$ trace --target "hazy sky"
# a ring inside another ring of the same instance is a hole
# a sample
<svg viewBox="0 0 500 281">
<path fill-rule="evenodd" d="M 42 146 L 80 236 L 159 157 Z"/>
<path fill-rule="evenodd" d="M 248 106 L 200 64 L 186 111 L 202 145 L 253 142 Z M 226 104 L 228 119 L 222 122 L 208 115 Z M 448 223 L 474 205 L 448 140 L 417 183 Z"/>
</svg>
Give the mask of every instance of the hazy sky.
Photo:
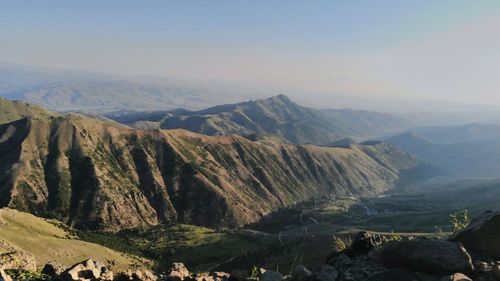
<svg viewBox="0 0 500 281">
<path fill-rule="evenodd" d="M 151 74 L 183 79 L 227 81 L 298 95 L 319 101 L 330 100 L 336 97 L 379 99 L 430 99 L 471 102 L 500 106 L 500 1 L 424 0 L 362 1 L 316 1 L 312 0 L 294 1 L 253 0 L 201 1 L 88 1 L 6 1 L 0 0 L 0 62 L 8 62 L 129 74 Z"/>
</svg>

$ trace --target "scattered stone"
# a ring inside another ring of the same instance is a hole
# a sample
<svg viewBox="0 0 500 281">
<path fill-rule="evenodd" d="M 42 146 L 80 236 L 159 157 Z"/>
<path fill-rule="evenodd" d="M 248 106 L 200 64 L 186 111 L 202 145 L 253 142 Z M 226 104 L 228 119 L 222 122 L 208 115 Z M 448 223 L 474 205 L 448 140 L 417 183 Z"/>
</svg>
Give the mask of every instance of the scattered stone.
<svg viewBox="0 0 500 281">
<path fill-rule="evenodd" d="M 313 272 L 313 280 L 320 281 L 336 281 L 339 275 L 336 269 L 328 265 L 323 265 Z"/>
<path fill-rule="evenodd" d="M 214 281 L 214 277 L 209 274 L 211 273 L 206 272 L 202 272 L 200 273 L 196 273 L 191 276 L 190 280 L 195 281 Z"/>
<path fill-rule="evenodd" d="M 499 281 L 500 281 L 500 265 L 496 264 L 498 265 L 493 266 L 492 273 L 496 280 Z"/>
<path fill-rule="evenodd" d="M 303 265 L 299 265 L 293 270 L 292 275 L 292 280 L 295 281 L 309 281 L 311 278 L 313 274 L 313 273 L 304 266 Z"/>
<path fill-rule="evenodd" d="M 417 240 L 397 241 L 391 242 L 379 249 L 369 255 L 388 268 L 395 268 L 404 267 L 434 275 L 441 275 L 452 274 L 456 272 L 463 272 L 465 273 L 472 272 L 474 268 L 471 258 L 467 251 L 458 243 L 438 240 L 415 239 Z"/>
<path fill-rule="evenodd" d="M 64 281 L 77 281 L 100 280 L 109 280 L 110 272 L 108 268 L 99 262 L 89 259 L 74 265 L 62 273 L 60 276 Z"/>
<path fill-rule="evenodd" d="M 224 272 L 212 272 L 211 271 L 210 276 L 212 276 L 215 281 L 218 281 L 225 280 L 229 279 L 230 275 L 228 273 Z"/>
<path fill-rule="evenodd" d="M 374 274 L 365 281 L 419 281 L 415 272 L 411 270 L 403 268 L 395 268 L 397 269 L 393 269 L 378 273 Z"/>
<path fill-rule="evenodd" d="M 281 273 L 269 270 L 266 270 L 262 275 L 259 280 L 262 281 L 281 281 L 284 279 Z"/>
<path fill-rule="evenodd" d="M 230 273 L 229 280 L 232 281 L 243 281 L 249 277 L 249 275 L 247 270 L 239 269 L 235 269 Z"/>
<path fill-rule="evenodd" d="M 20 269 L 28 271 L 36 271 L 36 262 L 35 258 L 32 254 L 19 250 L 0 254 L 0 265 L 5 269 Z"/>
<path fill-rule="evenodd" d="M 474 281 L 465 275 L 461 273 L 455 273 L 455 274 L 448 276 L 442 278 L 441 281 Z"/>
<path fill-rule="evenodd" d="M 48 262 L 43 268 L 41 272 L 41 273 L 50 277 L 52 277 L 59 276 L 63 271 L 64 273 L 65 268 L 61 265 L 52 262 Z"/>
<path fill-rule="evenodd" d="M 104 281 L 112 281 L 114 280 L 114 276 L 113 272 L 106 268 L 106 270 L 104 270 L 101 274 L 99 278 L 99 280 Z"/>
<path fill-rule="evenodd" d="M 119 273 L 115 280 L 118 281 L 155 281 L 158 279 L 154 273 L 149 270 L 145 269 L 140 269 L 132 271 L 133 270 L 127 270 L 129 271 Z"/>
<path fill-rule="evenodd" d="M 460 242 L 470 251 L 483 257 L 500 258 L 500 211 L 486 211 L 478 217 L 472 220 L 468 227 L 462 231 L 454 235 L 449 241 Z"/>
<path fill-rule="evenodd" d="M 351 258 L 345 254 L 341 254 L 329 257 L 328 264 L 335 268 L 339 273 L 339 281 L 363 281 L 369 277 L 376 273 L 382 272 L 388 270 L 377 262 L 365 255 L 363 256 L 358 256 Z"/>
<path fill-rule="evenodd" d="M 5 272 L 3 268 L 0 268 L 0 280 L 7 281 L 12 281 L 12 278 Z"/>
<path fill-rule="evenodd" d="M 259 268 L 257 271 L 257 274 L 259 278 L 264 274 L 267 270 L 263 268 Z"/>
<path fill-rule="evenodd" d="M 189 277 L 190 275 L 190 273 L 183 263 L 173 263 L 170 268 L 168 272 L 167 279 L 173 281 L 181 281 L 185 278 Z"/>
<path fill-rule="evenodd" d="M 330 256 L 327 263 L 335 268 L 336 268 L 342 271 L 345 269 L 352 267 L 354 263 L 353 261 L 348 255 L 344 254 L 339 254 L 341 255 Z"/>
<path fill-rule="evenodd" d="M 377 243 L 375 237 L 371 233 L 363 231 L 364 232 L 359 232 L 355 237 L 352 243 L 351 248 L 355 253 L 356 254 L 365 254 L 377 246 Z"/>
<path fill-rule="evenodd" d="M 484 273 L 491 272 L 493 270 L 493 266 L 489 264 L 486 262 L 479 262 L 477 270 Z"/>
</svg>

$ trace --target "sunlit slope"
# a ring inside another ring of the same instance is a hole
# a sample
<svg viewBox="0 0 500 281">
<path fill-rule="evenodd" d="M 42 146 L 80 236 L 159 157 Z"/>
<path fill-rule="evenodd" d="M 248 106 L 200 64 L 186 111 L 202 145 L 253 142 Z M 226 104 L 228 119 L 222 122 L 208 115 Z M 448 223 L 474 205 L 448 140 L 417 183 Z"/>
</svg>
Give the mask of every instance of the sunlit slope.
<svg viewBox="0 0 500 281">
<path fill-rule="evenodd" d="M 48 120 L 25 118 L 0 126 L 0 206 L 7 206 L 44 216 L 55 217 L 76 228 L 117 230 L 176 222 L 214 227 L 223 226 L 240 226 L 254 222 L 273 211 L 316 197 L 346 195 L 376 195 L 391 189 L 401 180 L 400 173 L 417 168 L 421 163 L 415 157 L 397 150 L 388 144 L 356 145 L 348 148 L 285 144 L 276 140 L 252 141 L 240 136 L 207 136 L 182 130 L 152 131 L 133 129 L 110 122 L 73 114 Z"/>
<path fill-rule="evenodd" d="M 36 217 L 30 214 L 6 208 L 0 209 L 0 218 L 4 224 L 0 224 L 0 240 L 2 240 L 4 246 L 0 248 L 0 252 L 10 252 L 12 248 L 22 250 L 34 254 L 38 267 L 43 267 L 44 264 L 50 261 L 63 265 L 69 266 L 90 257 L 103 262 L 113 261 L 116 265 L 112 266 L 114 270 L 123 270 L 128 268 L 133 264 L 143 264 L 146 260 L 114 251 L 99 245 L 78 240 L 72 235 L 65 230 L 57 226 L 58 221 L 51 221 Z"/>
</svg>

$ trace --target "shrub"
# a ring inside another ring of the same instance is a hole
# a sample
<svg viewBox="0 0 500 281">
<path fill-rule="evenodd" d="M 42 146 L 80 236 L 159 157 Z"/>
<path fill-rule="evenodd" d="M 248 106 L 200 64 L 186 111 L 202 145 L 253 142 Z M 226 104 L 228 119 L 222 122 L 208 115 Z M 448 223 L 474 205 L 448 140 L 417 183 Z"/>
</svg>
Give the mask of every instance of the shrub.
<svg viewBox="0 0 500 281">
<path fill-rule="evenodd" d="M 341 252 L 348 250 L 352 244 L 352 239 L 348 236 L 338 236 L 334 235 L 333 238 L 333 243 L 336 250 L 336 251 Z"/>
<path fill-rule="evenodd" d="M 456 233 L 464 229 L 469 225 L 470 221 L 470 219 L 468 215 L 468 210 L 464 210 L 464 211 L 456 213 L 450 215 L 450 222 L 452 226 L 452 233 Z"/>
</svg>

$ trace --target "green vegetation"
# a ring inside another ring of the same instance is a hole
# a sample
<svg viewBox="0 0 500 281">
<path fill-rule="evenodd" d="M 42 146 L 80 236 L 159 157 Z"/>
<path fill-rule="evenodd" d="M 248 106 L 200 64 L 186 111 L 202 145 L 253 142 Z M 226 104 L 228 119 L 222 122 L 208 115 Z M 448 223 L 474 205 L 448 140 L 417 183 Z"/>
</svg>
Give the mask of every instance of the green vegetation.
<svg viewBox="0 0 500 281">
<path fill-rule="evenodd" d="M 173 262 L 182 261 L 191 268 L 199 270 L 208 270 L 216 268 L 229 260 L 252 253 L 264 250 L 268 246 L 272 244 L 264 234 L 248 234 L 243 232 L 224 230 L 219 232 L 212 229 L 188 225 L 179 224 L 171 226 L 160 226 L 149 229 L 142 229 L 123 231 L 115 234 L 78 231 L 77 234 L 80 239 L 101 244 L 113 249 L 137 255 L 141 255 L 160 262 L 159 266 L 165 266 Z"/>
<path fill-rule="evenodd" d="M 456 213 L 450 215 L 450 222 L 452 226 L 452 233 L 456 233 L 464 229 L 469 225 L 470 221 L 468 214 L 468 210 L 467 209 L 463 211 Z"/>
<path fill-rule="evenodd" d="M 41 120 L 48 120 L 48 119 L 56 116 L 56 114 L 48 111 L 36 105 L 20 101 L 11 101 L 1 98 L 0 99 L 0 124 L 6 123 L 21 119 L 26 117 L 30 117 L 34 119 Z"/>
<path fill-rule="evenodd" d="M 29 214 L 10 209 L 0 209 L 0 217 L 4 223 L 0 225 L 0 240 L 14 248 L 20 249 L 33 254 L 36 258 L 38 265 L 43 265 L 49 261 L 53 261 L 62 265 L 69 266 L 91 257 L 104 262 L 114 263 L 113 269 L 121 270 L 138 265 L 150 264 L 148 260 L 131 255 L 124 254 L 96 244 L 78 240 L 76 237 L 66 230 L 60 227 L 57 221 L 42 219 Z M 3 249 L 4 252 L 9 249 Z"/>
<path fill-rule="evenodd" d="M 52 279 L 48 276 L 39 272 L 34 272 L 22 270 L 6 270 L 6 273 L 15 280 L 32 281 L 47 281 Z"/>
<path fill-rule="evenodd" d="M 334 248 L 337 252 L 341 252 L 345 251 L 350 247 L 352 243 L 352 239 L 348 236 L 342 236 L 334 235 L 333 238 Z"/>
</svg>

